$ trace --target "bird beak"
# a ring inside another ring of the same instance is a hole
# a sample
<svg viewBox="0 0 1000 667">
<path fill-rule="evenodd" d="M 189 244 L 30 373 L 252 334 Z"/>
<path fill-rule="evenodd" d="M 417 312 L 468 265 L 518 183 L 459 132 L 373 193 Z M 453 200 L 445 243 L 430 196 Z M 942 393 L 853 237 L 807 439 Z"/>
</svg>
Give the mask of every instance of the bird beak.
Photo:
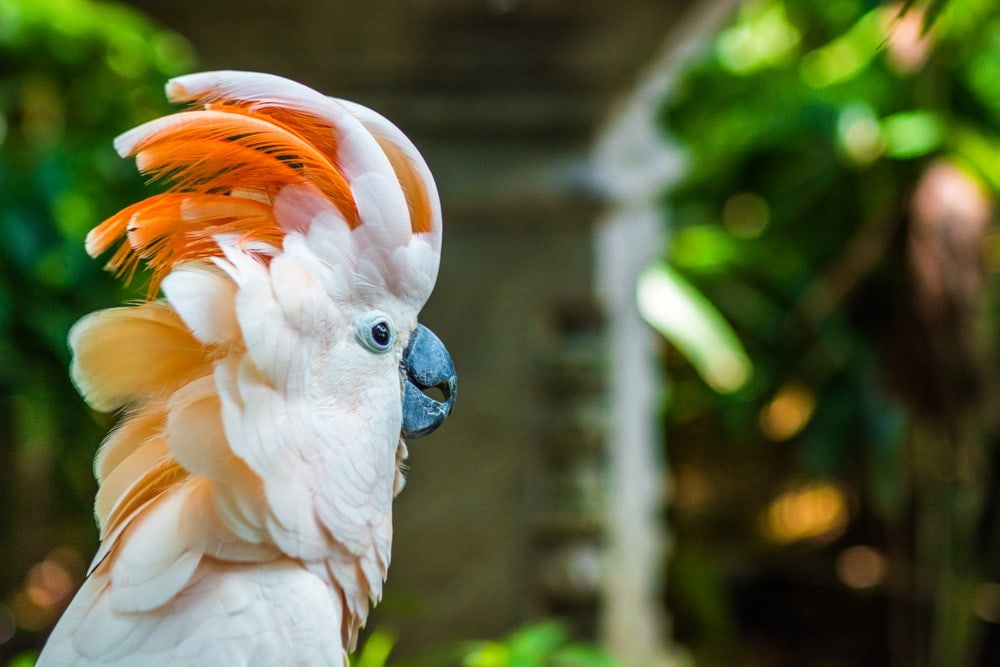
<svg viewBox="0 0 1000 667">
<path fill-rule="evenodd" d="M 453 361 L 444 345 L 436 335 L 423 325 L 418 324 L 411 336 L 403 355 L 401 365 L 404 375 L 402 435 L 406 438 L 418 438 L 429 434 L 442 424 L 453 408 L 457 390 L 457 379 Z M 442 400 L 423 392 L 433 387 L 441 393 Z"/>
</svg>

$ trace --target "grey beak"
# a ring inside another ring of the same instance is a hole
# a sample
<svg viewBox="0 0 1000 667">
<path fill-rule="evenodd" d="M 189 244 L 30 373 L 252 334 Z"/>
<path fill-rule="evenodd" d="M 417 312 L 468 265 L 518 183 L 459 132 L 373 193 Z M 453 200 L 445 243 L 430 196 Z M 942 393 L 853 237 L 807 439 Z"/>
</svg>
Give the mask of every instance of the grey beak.
<svg viewBox="0 0 1000 667">
<path fill-rule="evenodd" d="M 411 337 L 403 354 L 402 365 L 404 376 L 402 435 L 408 439 L 428 435 L 442 424 L 453 408 L 457 391 L 457 379 L 453 361 L 444 345 L 436 335 L 423 325 L 418 324 Z M 435 388 L 441 393 L 443 401 L 425 394 L 423 390 Z"/>
</svg>

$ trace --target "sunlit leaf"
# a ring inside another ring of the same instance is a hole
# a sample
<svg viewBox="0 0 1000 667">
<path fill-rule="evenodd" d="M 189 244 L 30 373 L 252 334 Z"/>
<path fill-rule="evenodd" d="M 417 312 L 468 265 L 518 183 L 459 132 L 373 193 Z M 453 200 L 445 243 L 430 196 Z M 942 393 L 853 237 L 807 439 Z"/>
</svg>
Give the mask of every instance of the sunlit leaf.
<svg viewBox="0 0 1000 667">
<path fill-rule="evenodd" d="M 637 297 L 639 309 L 644 319 L 676 347 L 687 359 L 709 385 L 721 393 L 730 393 L 742 387 L 750 376 L 752 369 L 751 363 L 734 331 L 717 309 L 695 288 L 667 265 L 658 263 L 645 270 L 639 278 Z"/>
<path fill-rule="evenodd" d="M 500 642 L 483 642 L 477 644 L 468 650 L 462 660 L 463 667 L 510 667 L 510 652 L 507 646 Z"/>
<path fill-rule="evenodd" d="M 6 664 L 6 667 L 34 667 L 37 661 L 38 655 L 37 651 L 23 651 L 10 658 Z"/>
<path fill-rule="evenodd" d="M 887 155 L 897 158 L 911 158 L 925 155 L 937 149 L 943 141 L 945 132 L 944 124 L 937 114 L 932 112 L 916 110 L 893 114 L 881 120 Z"/>
<path fill-rule="evenodd" d="M 511 636 L 508 643 L 510 650 L 512 667 L 527 667 L 537 665 L 541 667 L 546 664 L 547 657 L 567 640 L 567 630 L 559 623 L 551 622 L 528 627 L 518 631 Z"/>
<path fill-rule="evenodd" d="M 368 637 L 360 651 L 349 659 L 351 667 L 385 667 L 388 662 L 388 657 L 397 641 L 395 636 L 383 630 L 376 630 Z"/>
<path fill-rule="evenodd" d="M 871 11 L 860 18 L 850 30 L 823 46 L 806 54 L 802 59 L 800 72 L 804 83 L 813 88 L 822 88 L 847 81 L 855 77 L 871 62 L 885 42 L 888 34 L 887 27 L 892 9 L 880 8 Z"/>
<path fill-rule="evenodd" d="M 739 75 L 746 75 L 763 68 L 783 64 L 790 60 L 800 39 L 799 31 L 788 20 L 783 2 L 753 2 L 744 6 L 740 21 L 720 33 L 715 45 L 721 65 L 729 71 Z"/>
</svg>

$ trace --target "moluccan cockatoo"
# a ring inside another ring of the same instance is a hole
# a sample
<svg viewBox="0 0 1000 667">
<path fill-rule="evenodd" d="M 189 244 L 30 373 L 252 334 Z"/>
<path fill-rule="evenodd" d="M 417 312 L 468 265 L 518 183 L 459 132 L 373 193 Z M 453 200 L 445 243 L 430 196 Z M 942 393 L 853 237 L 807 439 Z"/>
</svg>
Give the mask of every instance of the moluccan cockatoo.
<svg viewBox="0 0 1000 667">
<path fill-rule="evenodd" d="M 326 96 L 278 76 L 241 72 L 209 72 L 173 78 L 167 85 L 168 98 L 192 108 L 143 124 L 116 139 L 118 153 L 136 157 L 139 170 L 170 187 L 110 217 L 87 236 L 87 250 L 94 257 L 119 243 L 109 267 L 128 276 L 143 262 L 150 270 L 150 300 L 85 316 L 70 332 L 73 379 L 89 404 L 99 411 L 122 410 L 123 418 L 98 451 L 96 514 L 102 541 L 86 580 L 52 633 L 38 664 L 344 665 L 372 602 L 379 600 L 390 558 L 392 500 L 403 484 L 404 439 L 428 434 L 449 414 L 457 391 L 454 367 L 442 343 L 416 320 L 437 276 L 442 227 L 438 195 L 427 166 L 411 142 L 390 122 L 364 106 Z M 438 387 L 436 398 L 421 390 Z"/>
</svg>

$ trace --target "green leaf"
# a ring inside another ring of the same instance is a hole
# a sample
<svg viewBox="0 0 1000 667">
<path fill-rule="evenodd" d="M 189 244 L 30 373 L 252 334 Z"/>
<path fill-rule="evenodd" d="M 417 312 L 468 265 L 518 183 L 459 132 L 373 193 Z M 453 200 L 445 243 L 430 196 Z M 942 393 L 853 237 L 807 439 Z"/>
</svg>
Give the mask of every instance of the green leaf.
<svg viewBox="0 0 1000 667">
<path fill-rule="evenodd" d="M 474 645 L 470 649 L 464 656 L 462 660 L 463 667 L 508 667 L 511 663 L 509 648 L 504 644 L 499 642 L 482 642 Z"/>
<path fill-rule="evenodd" d="M 570 634 L 565 625 L 558 621 L 544 621 L 537 624 L 521 627 L 502 641 L 485 641 L 466 644 L 462 652 L 461 664 L 465 667 L 624 667 L 598 647 L 582 642 L 569 642 Z"/>
<path fill-rule="evenodd" d="M 802 59 L 800 71 L 802 79 L 809 87 L 818 89 L 846 82 L 857 77 L 871 62 L 883 46 L 888 35 L 886 27 L 888 23 L 887 19 L 895 10 L 888 8 L 879 8 L 869 12 L 860 18 L 850 30 L 825 45 L 806 54 Z"/>
<path fill-rule="evenodd" d="M 886 155 L 897 158 L 912 158 L 925 155 L 937 149 L 942 143 L 945 133 L 944 124 L 937 114 L 927 111 L 916 110 L 893 114 L 882 119 L 882 130 L 886 146 Z"/>
<path fill-rule="evenodd" d="M 396 636 L 385 631 L 376 630 L 368 637 L 359 653 L 351 657 L 350 663 L 352 667 L 386 667 L 388 658 L 396 642 Z"/>
<path fill-rule="evenodd" d="M 565 628 L 560 623 L 552 622 L 528 627 L 515 632 L 510 638 L 508 643 L 511 657 L 511 667 L 544 667 L 547 663 L 547 657 L 566 641 L 567 635 Z"/>
<path fill-rule="evenodd" d="M 705 381 L 719 393 L 731 393 L 742 387 L 751 375 L 752 365 L 733 329 L 717 309 L 693 286 L 666 264 L 657 263 L 644 271 L 639 279 L 637 295 L 639 310 L 645 320 L 680 350 Z"/>
<path fill-rule="evenodd" d="M 672 240 L 671 257 L 674 264 L 690 270 L 711 272 L 724 270 L 735 259 L 738 249 L 733 236 L 717 225 L 705 224 L 684 227 L 677 230 Z"/>
<path fill-rule="evenodd" d="M 34 667 L 37 661 L 38 655 L 37 651 L 32 651 L 30 650 L 21 652 L 12 657 L 6 664 L 6 667 Z"/>
<path fill-rule="evenodd" d="M 745 4 L 741 12 L 742 20 L 721 32 L 715 44 L 721 67 L 737 75 L 748 75 L 764 68 L 783 65 L 795 55 L 801 36 L 797 28 L 788 21 L 784 3 L 770 3 L 753 2 Z"/>
</svg>

